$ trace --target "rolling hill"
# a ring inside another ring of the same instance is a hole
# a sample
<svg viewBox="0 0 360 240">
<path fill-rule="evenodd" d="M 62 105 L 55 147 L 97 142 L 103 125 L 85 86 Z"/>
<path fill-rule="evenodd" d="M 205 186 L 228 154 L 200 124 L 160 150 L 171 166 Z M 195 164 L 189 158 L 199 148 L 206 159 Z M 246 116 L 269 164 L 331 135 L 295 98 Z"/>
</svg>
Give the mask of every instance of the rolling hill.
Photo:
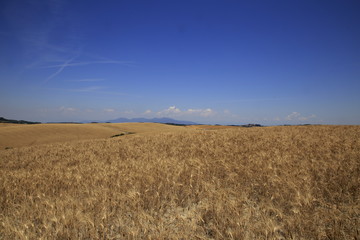
<svg viewBox="0 0 360 240">
<path fill-rule="evenodd" d="M 107 121 L 107 122 L 114 123 L 125 123 L 130 122 L 149 123 L 166 123 L 184 125 L 196 125 L 199 124 L 194 122 L 188 121 L 177 120 L 170 118 L 150 118 L 152 119 L 146 118 L 130 118 L 132 119 L 126 118 L 119 118 L 115 119 Z"/>
</svg>

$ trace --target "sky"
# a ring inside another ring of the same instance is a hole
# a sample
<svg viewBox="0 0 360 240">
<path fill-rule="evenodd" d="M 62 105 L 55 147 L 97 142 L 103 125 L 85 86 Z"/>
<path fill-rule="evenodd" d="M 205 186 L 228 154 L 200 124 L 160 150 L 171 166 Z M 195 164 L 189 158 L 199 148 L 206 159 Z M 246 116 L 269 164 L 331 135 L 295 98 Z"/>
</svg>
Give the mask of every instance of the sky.
<svg viewBox="0 0 360 240">
<path fill-rule="evenodd" d="M 236 0 L 168 0 L 164 1 L 112 0 L 97 1 L 43 0 L 3 0 L 0 4 L 0 117 L 46 122 L 59 121 L 104 121 L 122 117 L 132 118 L 137 117 L 170 117 L 175 119 L 214 124 L 235 124 L 258 123 L 266 125 L 297 124 L 360 124 L 360 1 L 356 0 L 304 0 L 300 1 L 278 0 Z"/>
</svg>

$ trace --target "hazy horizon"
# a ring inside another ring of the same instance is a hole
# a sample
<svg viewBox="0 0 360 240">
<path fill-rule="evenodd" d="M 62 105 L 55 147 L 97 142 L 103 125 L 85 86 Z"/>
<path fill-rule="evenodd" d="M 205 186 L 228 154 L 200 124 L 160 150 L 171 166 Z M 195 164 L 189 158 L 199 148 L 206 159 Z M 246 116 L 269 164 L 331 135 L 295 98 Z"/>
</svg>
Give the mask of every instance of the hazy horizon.
<svg viewBox="0 0 360 240">
<path fill-rule="evenodd" d="M 159 118 L 164 117 L 201 123 L 220 124 L 238 124 L 257 123 L 265 125 L 298 124 L 360 124 L 360 27 L 360 1 L 275 1 L 112 1 L 100 2 L 96 1 L 76 2 L 65 0 L 44 1 L 4 0 L 0 5 L 0 116 L 11 119 L 48 122 L 97 120 L 103 121 L 119 118 Z"/>
</svg>

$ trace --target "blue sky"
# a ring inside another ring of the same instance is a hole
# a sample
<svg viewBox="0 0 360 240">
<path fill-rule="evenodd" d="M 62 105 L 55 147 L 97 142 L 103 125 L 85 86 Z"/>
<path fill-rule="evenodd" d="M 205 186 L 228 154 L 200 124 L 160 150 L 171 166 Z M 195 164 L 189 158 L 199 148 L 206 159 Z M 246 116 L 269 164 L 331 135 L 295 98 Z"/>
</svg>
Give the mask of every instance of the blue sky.
<svg viewBox="0 0 360 240">
<path fill-rule="evenodd" d="M 324 124 L 360 124 L 360 1 L 256 1 L 205 0 L 129 1 L 7 0 L 0 2 L 0 117 L 38 121 L 63 121 L 106 120 L 122 117 L 169 117 L 203 123 L 240 124 L 246 123 L 277 124 L 319 123 Z"/>
</svg>

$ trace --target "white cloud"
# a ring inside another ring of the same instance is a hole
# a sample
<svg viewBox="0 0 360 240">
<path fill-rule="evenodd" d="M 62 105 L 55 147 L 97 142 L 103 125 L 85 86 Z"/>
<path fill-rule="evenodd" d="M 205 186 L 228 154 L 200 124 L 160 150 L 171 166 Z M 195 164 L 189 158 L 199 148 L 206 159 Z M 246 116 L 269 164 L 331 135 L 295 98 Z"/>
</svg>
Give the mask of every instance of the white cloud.
<svg viewBox="0 0 360 240">
<path fill-rule="evenodd" d="M 164 110 L 158 112 L 157 114 L 162 116 L 175 115 L 182 113 L 181 112 L 181 110 L 177 108 L 175 107 L 177 106 L 170 106 L 170 107 Z"/>
<path fill-rule="evenodd" d="M 112 113 L 115 112 L 115 109 L 110 108 L 106 108 L 105 110 L 104 108 L 104 112 L 108 113 Z"/>
<path fill-rule="evenodd" d="M 68 113 L 72 113 L 76 111 L 77 111 L 77 109 L 72 107 L 65 107 L 63 106 L 59 108 L 58 111 L 62 113 L 66 113 L 64 114 Z"/>
<path fill-rule="evenodd" d="M 207 117 L 211 116 L 215 114 L 215 111 L 209 108 L 205 109 L 194 109 L 182 110 L 180 109 L 175 106 L 170 106 L 170 107 L 164 110 L 157 112 L 157 115 L 160 116 L 183 116 L 187 115 L 196 116 Z"/>
<path fill-rule="evenodd" d="M 216 113 L 211 109 L 209 108 L 204 110 L 201 112 L 201 115 L 207 117 L 208 116 L 210 116 Z"/>
<path fill-rule="evenodd" d="M 58 109 L 61 111 L 72 111 L 70 112 L 76 111 L 76 109 L 71 107 L 65 107 L 63 106 Z"/>
<path fill-rule="evenodd" d="M 306 121 L 317 118 L 317 116 L 313 114 L 309 116 L 302 116 L 300 113 L 296 112 L 292 112 L 292 113 L 288 115 L 285 119 L 285 120 L 290 121 Z"/>
<path fill-rule="evenodd" d="M 207 117 L 213 115 L 215 113 L 212 109 L 208 108 L 206 109 L 189 109 L 183 113 L 188 114 L 192 114 L 199 115 L 205 117 Z"/>
<path fill-rule="evenodd" d="M 146 114 L 151 114 L 153 112 L 151 110 L 147 110 L 143 113 Z"/>
<path fill-rule="evenodd" d="M 305 121 L 316 118 L 316 115 L 312 114 L 312 115 L 305 117 L 300 117 L 299 120 L 304 121 Z"/>
<path fill-rule="evenodd" d="M 136 113 L 132 110 L 127 110 L 122 112 L 124 113 L 122 114 L 134 114 Z"/>
<path fill-rule="evenodd" d="M 292 113 L 288 115 L 285 119 L 289 121 L 296 120 L 300 117 L 300 113 L 296 112 L 292 112 Z"/>
</svg>

